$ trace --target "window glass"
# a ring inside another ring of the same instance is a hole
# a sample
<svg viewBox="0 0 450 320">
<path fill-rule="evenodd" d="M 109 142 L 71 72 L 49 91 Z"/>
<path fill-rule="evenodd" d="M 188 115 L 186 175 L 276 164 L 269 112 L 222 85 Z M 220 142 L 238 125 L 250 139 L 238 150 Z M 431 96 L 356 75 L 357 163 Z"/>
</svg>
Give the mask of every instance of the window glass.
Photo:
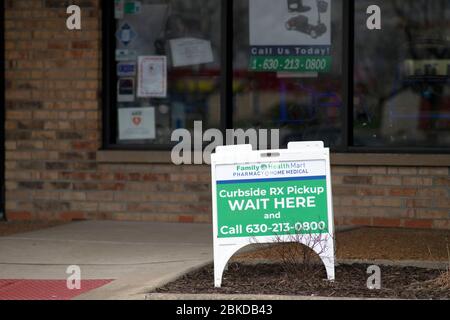
<svg viewBox="0 0 450 320">
<path fill-rule="evenodd" d="M 116 39 L 117 97 L 117 126 L 116 139 L 119 144 L 142 144 L 150 146 L 169 146 L 173 129 L 186 128 L 192 131 L 194 121 L 203 121 L 203 128 L 219 127 L 220 92 L 219 87 L 221 43 L 220 38 L 220 27 L 221 9 L 220 0 L 171 0 L 163 1 L 151 0 L 129 1 L 117 0 L 115 4 Z"/>
<path fill-rule="evenodd" d="M 342 0 L 236 0 L 234 4 L 233 60 L 234 86 L 233 126 L 239 128 L 280 128 L 280 146 L 284 147 L 290 140 L 324 140 L 327 146 L 340 146 L 342 142 L 342 124 L 341 120 L 343 91 L 342 72 Z"/>
<path fill-rule="evenodd" d="M 450 147 L 450 88 L 449 84 L 450 64 L 450 1 L 446 0 L 356 0 L 354 99 L 354 142 L 355 146 L 386 147 Z M 367 7 L 374 4 L 382 9 L 382 31 L 371 31 L 366 28 Z"/>
</svg>

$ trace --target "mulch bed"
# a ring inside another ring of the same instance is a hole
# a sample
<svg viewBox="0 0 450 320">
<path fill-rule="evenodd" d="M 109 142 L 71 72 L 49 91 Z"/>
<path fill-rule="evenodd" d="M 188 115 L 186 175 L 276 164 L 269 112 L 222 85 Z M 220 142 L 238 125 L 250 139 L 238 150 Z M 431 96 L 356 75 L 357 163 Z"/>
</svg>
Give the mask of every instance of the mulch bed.
<svg viewBox="0 0 450 320">
<path fill-rule="evenodd" d="M 412 260 L 443 261 L 449 261 L 450 259 L 448 248 L 450 245 L 450 230 L 409 229 L 389 228 L 362 228 L 351 231 L 336 233 L 336 254 L 338 258 L 345 259 L 365 259 Z"/>
<path fill-rule="evenodd" d="M 405 260 L 430 261 L 441 261 L 446 262 L 450 261 L 450 230 L 425 230 L 409 229 L 387 228 L 371 228 L 367 227 L 344 232 L 338 232 L 335 239 L 336 247 L 336 258 L 341 259 L 384 260 L 400 261 Z M 279 260 L 279 250 L 273 247 L 267 247 L 267 246 L 255 251 L 236 254 L 231 261 L 238 262 L 256 260 L 268 260 L 275 261 Z M 303 251 L 301 248 L 295 249 L 289 249 L 297 253 L 301 256 Z M 300 246 L 297 244 L 284 244 L 285 247 Z"/>
<path fill-rule="evenodd" d="M 299 268 L 295 273 L 286 269 L 283 264 L 263 264 L 253 265 L 237 263 L 232 263 L 224 274 L 222 288 L 214 288 L 213 279 L 213 265 L 209 266 L 184 276 L 180 279 L 156 290 L 157 293 L 208 294 L 258 294 L 307 296 L 369 298 L 431 299 L 450 299 L 450 287 L 447 281 L 444 286 L 442 279 L 443 271 L 410 267 L 403 267 L 381 266 L 381 290 L 368 290 L 367 285 L 368 276 L 367 271 L 368 265 L 361 264 L 345 265 L 336 266 L 336 278 L 334 282 L 325 281 L 326 273 L 323 267 L 317 266 L 308 270 Z"/>
</svg>

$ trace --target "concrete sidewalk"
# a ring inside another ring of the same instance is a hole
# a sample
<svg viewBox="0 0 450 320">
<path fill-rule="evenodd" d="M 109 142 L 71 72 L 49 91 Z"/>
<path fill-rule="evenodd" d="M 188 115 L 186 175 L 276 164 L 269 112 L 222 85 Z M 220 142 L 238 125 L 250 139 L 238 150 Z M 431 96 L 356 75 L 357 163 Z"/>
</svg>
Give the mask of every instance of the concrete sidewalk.
<svg viewBox="0 0 450 320">
<path fill-rule="evenodd" d="M 212 261 L 212 231 L 210 225 L 200 224 L 180 224 L 137 222 L 90 221 L 69 224 L 48 229 L 4 237 L 0 237 L 0 279 L 67 279 L 66 268 L 71 265 L 81 266 L 82 279 L 115 279 L 110 284 L 80 296 L 76 299 L 144 299 L 147 289 L 174 278 L 192 269 Z"/>
</svg>

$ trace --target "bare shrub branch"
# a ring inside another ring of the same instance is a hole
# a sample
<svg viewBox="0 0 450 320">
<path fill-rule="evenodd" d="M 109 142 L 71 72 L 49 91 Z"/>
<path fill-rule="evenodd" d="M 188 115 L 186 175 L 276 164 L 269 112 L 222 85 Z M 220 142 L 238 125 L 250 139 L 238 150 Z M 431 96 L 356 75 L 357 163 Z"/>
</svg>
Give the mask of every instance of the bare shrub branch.
<svg viewBox="0 0 450 320">
<path fill-rule="evenodd" d="M 315 269 L 314 266 L 322 262 L 317 257 L 325 253 L 328 249 L 328 240 L 335 238 L 330 234 L 307 234 L 297 230 L 295 233 L 288 235 L 276 235 L 272 240 L 271 252 L 273 252 L 276 258 L 280 261 L 283 268 L 287 274 L 295 275 L 307 271 L 311 272 Z M 255 237 L 254 239 L 255 243 L 259 243 Z M 319 268 L 317 272 L 321 271 Z"/>
</svg>

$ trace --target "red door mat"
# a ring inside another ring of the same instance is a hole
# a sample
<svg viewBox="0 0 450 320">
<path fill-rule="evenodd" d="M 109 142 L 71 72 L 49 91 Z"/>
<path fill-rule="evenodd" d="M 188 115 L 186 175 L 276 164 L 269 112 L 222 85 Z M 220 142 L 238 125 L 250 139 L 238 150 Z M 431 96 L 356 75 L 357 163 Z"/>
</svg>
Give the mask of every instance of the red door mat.
<svg viewBox="0 0 450 320">
<path fill-rule="evenodd" d="M 4 280 L 0 279 L 0 300 L 69 300 L 84 293 L 85 293 L 103 286 L 114 280 L 81 280 L 81 288 L 72 290 L 68 289 L 66 280 Z"/>
</svg>

